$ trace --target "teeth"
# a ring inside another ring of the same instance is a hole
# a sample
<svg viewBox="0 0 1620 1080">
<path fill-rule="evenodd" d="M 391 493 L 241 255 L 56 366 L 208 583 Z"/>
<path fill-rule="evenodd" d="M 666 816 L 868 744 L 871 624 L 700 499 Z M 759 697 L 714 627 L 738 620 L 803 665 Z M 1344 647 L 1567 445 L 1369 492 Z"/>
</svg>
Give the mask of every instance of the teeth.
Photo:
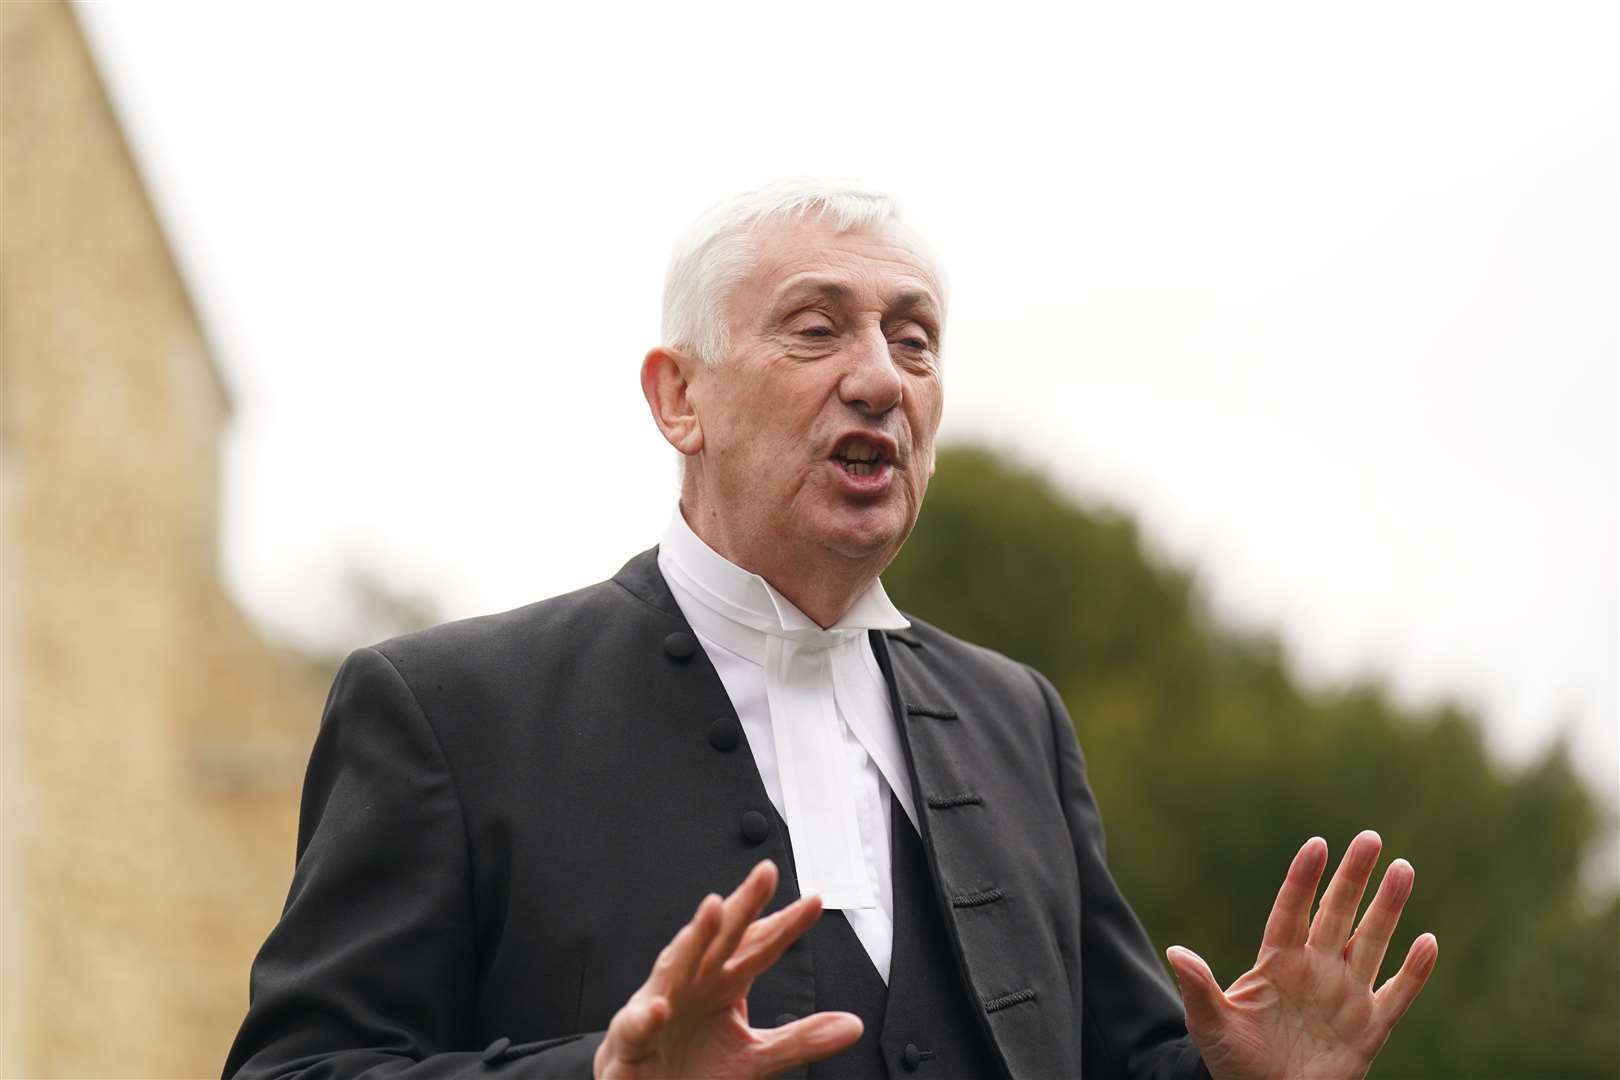
<svg viewBox="0 0 1620 1080">
<path fill-rule="evenodd" d="M 845 463 L 845 468 L 851 475 L 860 476 L 870 475 L 875 469 L 875 464 L 868 462 L 859 462 L 851 461 Z"/>
<path fill-rule="evenodd" d="M 848 461 L 868 462 L 877 460 L 879 456 L 877 448 L 869 443 L 857 440 L 852 442 L 846 446 L 843 455 Z"/>
</svg>

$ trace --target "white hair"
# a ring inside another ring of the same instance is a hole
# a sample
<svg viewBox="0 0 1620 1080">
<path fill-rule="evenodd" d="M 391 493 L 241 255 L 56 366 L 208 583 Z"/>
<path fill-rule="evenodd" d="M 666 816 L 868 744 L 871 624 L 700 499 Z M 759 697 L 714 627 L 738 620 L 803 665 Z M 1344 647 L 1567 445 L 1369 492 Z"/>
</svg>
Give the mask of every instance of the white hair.
<svg viewBox="0 0 1620 1080">
<path fill-rule="evenodd" d="M 793 222 L 812 216 L 832 223 L 840 232 L 902 224 L 897 200 L 893 196 L 850 180 L 799 177 L 776 181 L 715 205 L 698 218 L 677 243 L 668 267 L 663 298 L 662 335 L 664 345 L 687 353 L 708 366 L 720 362 L 729 352 L 727 307 L 732 294 L 751 272 L 755 255 L 753 231 L 765 222 Z M 930 269 L 944 301 L 944 277 L 932 255 L 908 229 L 906 240 Z"/>
</svg>

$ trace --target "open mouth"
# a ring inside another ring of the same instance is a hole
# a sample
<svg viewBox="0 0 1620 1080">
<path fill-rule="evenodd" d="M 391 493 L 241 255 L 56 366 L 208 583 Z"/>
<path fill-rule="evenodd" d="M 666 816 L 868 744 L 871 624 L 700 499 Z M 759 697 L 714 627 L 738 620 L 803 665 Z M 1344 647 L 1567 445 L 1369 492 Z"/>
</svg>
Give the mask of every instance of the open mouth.
<svg viewBox="0 0 1620 1080">
<path fill-rule="evenodd" d="M 832 460 L 836 462 L 851 476 L 862 477 L 871 475 L 890 462 L 892 454 L 888 449 L 873 441 L 857 436 L 842 439 L 834 451 Z"/>
</svg>

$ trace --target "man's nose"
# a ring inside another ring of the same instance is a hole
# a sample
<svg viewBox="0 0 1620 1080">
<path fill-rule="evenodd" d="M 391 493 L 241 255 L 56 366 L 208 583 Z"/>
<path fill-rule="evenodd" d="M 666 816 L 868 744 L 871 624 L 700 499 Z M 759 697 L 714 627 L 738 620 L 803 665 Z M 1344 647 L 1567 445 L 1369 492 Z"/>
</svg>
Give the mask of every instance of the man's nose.
<svg viewBox="0 0 1620 1080">
<path fill-rule="evenodd" d="M 861 335 L 852 345 L 849 357 L 849 366 L 839 387 L 842 400 L 869 415 L 883 415 L 900 404 L 903 391 L 901 375 L 892 358 L 888 341 L 880 328 L 874 327 Z"/>
</svg>

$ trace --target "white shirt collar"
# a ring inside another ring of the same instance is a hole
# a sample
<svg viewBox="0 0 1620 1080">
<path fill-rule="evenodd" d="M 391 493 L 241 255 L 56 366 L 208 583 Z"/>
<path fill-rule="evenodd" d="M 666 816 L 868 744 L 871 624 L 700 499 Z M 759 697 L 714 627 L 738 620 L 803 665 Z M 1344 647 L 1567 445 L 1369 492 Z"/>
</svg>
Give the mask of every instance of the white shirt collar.
<svg viewBox="0 0 1620 1080">
<path fill-rule="evenodd" d="M 742 569 L 713 550 L 690 527 L 677 506 L 659 546 L 665 569 L 678 575 L 685 590 L 703 606 L 726 621 L 771 635 L 792 637 L 804 644 L 831 643 L 856 631 L 909 628 L 910 623 L 890 601 L 880 581 L 875 579 L 837 623 L 824 630 L 761 576 Z M 699 617 L 706 625 L 693 627 L 752 660 L 757 649 L 739 650 L 736 633 L 712 633 L 717 621 Z"/>
</svg>

